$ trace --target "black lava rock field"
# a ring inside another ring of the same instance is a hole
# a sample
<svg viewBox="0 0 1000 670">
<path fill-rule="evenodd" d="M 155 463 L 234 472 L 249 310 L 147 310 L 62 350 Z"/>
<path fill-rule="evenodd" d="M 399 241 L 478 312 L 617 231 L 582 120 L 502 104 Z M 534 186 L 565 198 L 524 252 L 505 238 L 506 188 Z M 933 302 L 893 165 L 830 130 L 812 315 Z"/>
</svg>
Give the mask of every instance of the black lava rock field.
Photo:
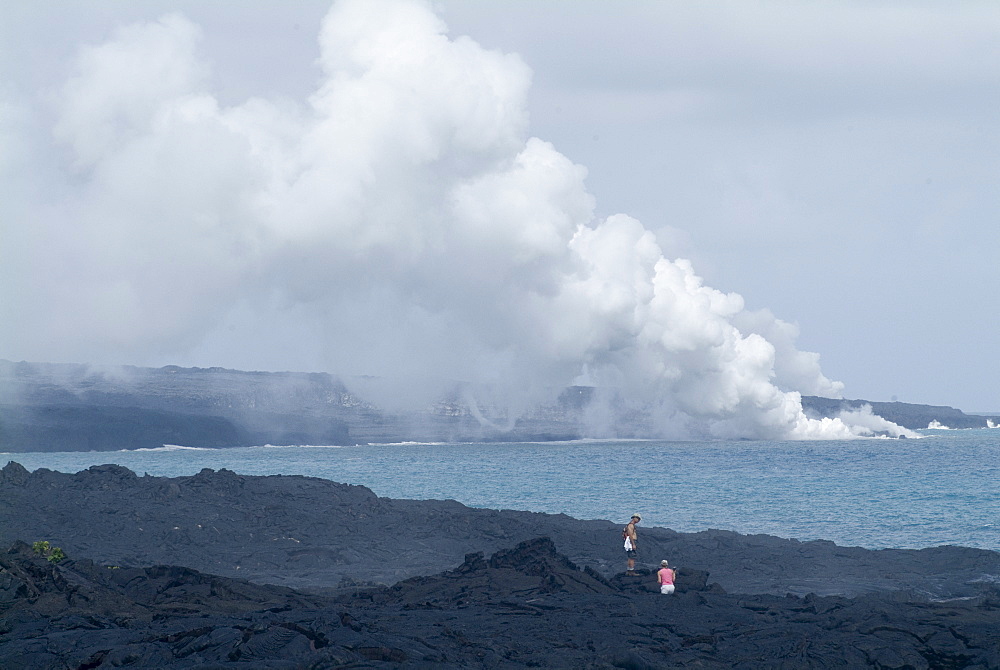
<svg viewBox="0 0 1000 670">
<path fill-rule="evenodd" d="M 685 533 L 640 526 L 638 574 L 625 575 L 619 523 L 517 511 L 468 508 L 456 502 L 383 499 L 365 488 L 300 476 L 245 476 L 223 470 L 176 478 L 141 477 L 119 466 L 96 466 L 76 474 L 26 470 L 11 462 L 0 475 L 0 668 L 291 668 L 1000 668 L 1000 553 L 960 547 L 878 551 L 720 531 Z M 662 557 L 678 568 L 677 593 L 667 596 L 658 593 L 653 572 Z M 67 558 L 50 562 L 35 542 L 62 549 Z"/>
</svg>

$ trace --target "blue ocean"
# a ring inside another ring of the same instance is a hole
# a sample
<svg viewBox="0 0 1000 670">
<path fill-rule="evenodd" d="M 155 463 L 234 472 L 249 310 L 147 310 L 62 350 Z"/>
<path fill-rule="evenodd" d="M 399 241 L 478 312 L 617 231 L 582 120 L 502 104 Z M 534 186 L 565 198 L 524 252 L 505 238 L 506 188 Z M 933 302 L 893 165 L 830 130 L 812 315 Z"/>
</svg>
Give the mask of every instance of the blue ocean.
<svg viewBox="0 0 1000 670">
<path fill-rule="evenodd" d="M 230 470 L 247 475 L 300 474 L 367 486 L 381 496 L 420 499 L 453 499 L 474 507 L 560 513 L 581 519 L 608 519 L 624 523 L 633 512 L 641 513 L 644 524 L 688 532 L 715 528 L 804 540 L 825 539 L 844 545 L 872 548 L 916 548 L 952 544 L 1000 550 L 1000 429 L 921 431 L 921 440 L 874 439 L 806 442 L 772 441 L 669 442 L 665 441 L 593 441 L 550 443 L 402 444 L 337 447 L 268 446 L 221 449 L 196 449 L 177 446 L 135 451 L 3 454 L 1 461 L 15 460 L 30 470 L 42 468 L 72 473 L 97 464 L 116 463 L 143 475 L 187 476 L 206 468 Z"/>
</svg>

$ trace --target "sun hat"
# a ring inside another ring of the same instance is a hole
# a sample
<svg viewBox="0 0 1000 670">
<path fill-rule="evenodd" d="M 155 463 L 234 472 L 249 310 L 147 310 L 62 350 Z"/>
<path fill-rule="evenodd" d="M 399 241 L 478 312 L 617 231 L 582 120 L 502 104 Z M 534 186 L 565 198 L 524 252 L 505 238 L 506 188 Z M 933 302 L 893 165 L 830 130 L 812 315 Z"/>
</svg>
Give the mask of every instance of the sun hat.
<svg viewBox="0 0 1000 670">
<path fill-rule="evenodd" d="M 631 518 L 641 520 L 641 516 L 638 514 L 633 514 Z"/>
</svg>

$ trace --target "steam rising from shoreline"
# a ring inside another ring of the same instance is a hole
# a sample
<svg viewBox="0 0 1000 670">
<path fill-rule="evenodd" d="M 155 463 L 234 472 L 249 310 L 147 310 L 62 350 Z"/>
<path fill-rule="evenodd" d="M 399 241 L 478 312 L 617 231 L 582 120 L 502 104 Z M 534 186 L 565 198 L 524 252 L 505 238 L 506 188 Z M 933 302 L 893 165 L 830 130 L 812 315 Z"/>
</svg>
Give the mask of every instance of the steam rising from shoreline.
<svg viewBox="0 0 1000 670">
<path fill-rule="evenodd" d="M 799 393 L 839 397 L 843 386 L 822 375 L 817 355 L 795 349 L 796 329 L 765 311 L 747 312 L 741 296 L 707 287 L 686 259 L 668 259 L 651 232 L 624 213 L 597 220 L 584 169 L 529 132 L 526 99 L 532 73 L 518 56 L 485 50 L 468 37 L 449 38 L 445 24 L 423 3 L 407 0 L 346 0 L 333 5 L 320 30 L 322 80 L 308 101 L 254 99 L 224 107 L 208 88 L 208 67 L 198 58 L 199 28 L 179 14 L 123 28 L 104 44 L 83 47 L 60 93 L 52 131 L 67 151 L 59 197 L 54 203 L 24 194 L 4 224 L 5 299 L 19 328 L 0 336 L 3 349 L 29 359 L 154 358 L 233 355 L 211 363 L 245 367 L 259 354 L 274 367 L 321 369 L 345 375 L 455 379 L 491 387 L 516 414 L 574 383 L 598 386 L 589 426 L 595 437 L 608 430 L 610 406 L 648 412 L 650 437 L 842 438 L 870 433 L 872 421 L 810 420 L 802 412 Z M 4 114 L 0 142 L 11 149 L 26 115 Z M 0 164 L 4 182 L 14 183 L 15 162 Z M 30 164 L 30 145 L 14 155 Z M 3 107 L 22 109 L 16 98 Z"/>
</svg>

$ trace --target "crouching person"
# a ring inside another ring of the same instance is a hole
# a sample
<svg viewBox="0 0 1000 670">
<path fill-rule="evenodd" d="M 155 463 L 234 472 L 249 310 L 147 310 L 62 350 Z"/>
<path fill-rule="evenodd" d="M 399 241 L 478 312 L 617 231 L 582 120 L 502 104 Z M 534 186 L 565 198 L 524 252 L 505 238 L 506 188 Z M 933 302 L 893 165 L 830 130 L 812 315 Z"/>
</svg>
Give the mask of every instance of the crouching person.
<svg viewBox="0 0 1000 670">
<path fill-rule="evenodd" d="M 676 574 L 674 570 L 668 567 L 668 560 L 661 560 L 661 566 L 657 573 L 657 577 L 660 587 L 661 594 L 673 594 L 675 590 L 674 582 Z"/>
</svg>

